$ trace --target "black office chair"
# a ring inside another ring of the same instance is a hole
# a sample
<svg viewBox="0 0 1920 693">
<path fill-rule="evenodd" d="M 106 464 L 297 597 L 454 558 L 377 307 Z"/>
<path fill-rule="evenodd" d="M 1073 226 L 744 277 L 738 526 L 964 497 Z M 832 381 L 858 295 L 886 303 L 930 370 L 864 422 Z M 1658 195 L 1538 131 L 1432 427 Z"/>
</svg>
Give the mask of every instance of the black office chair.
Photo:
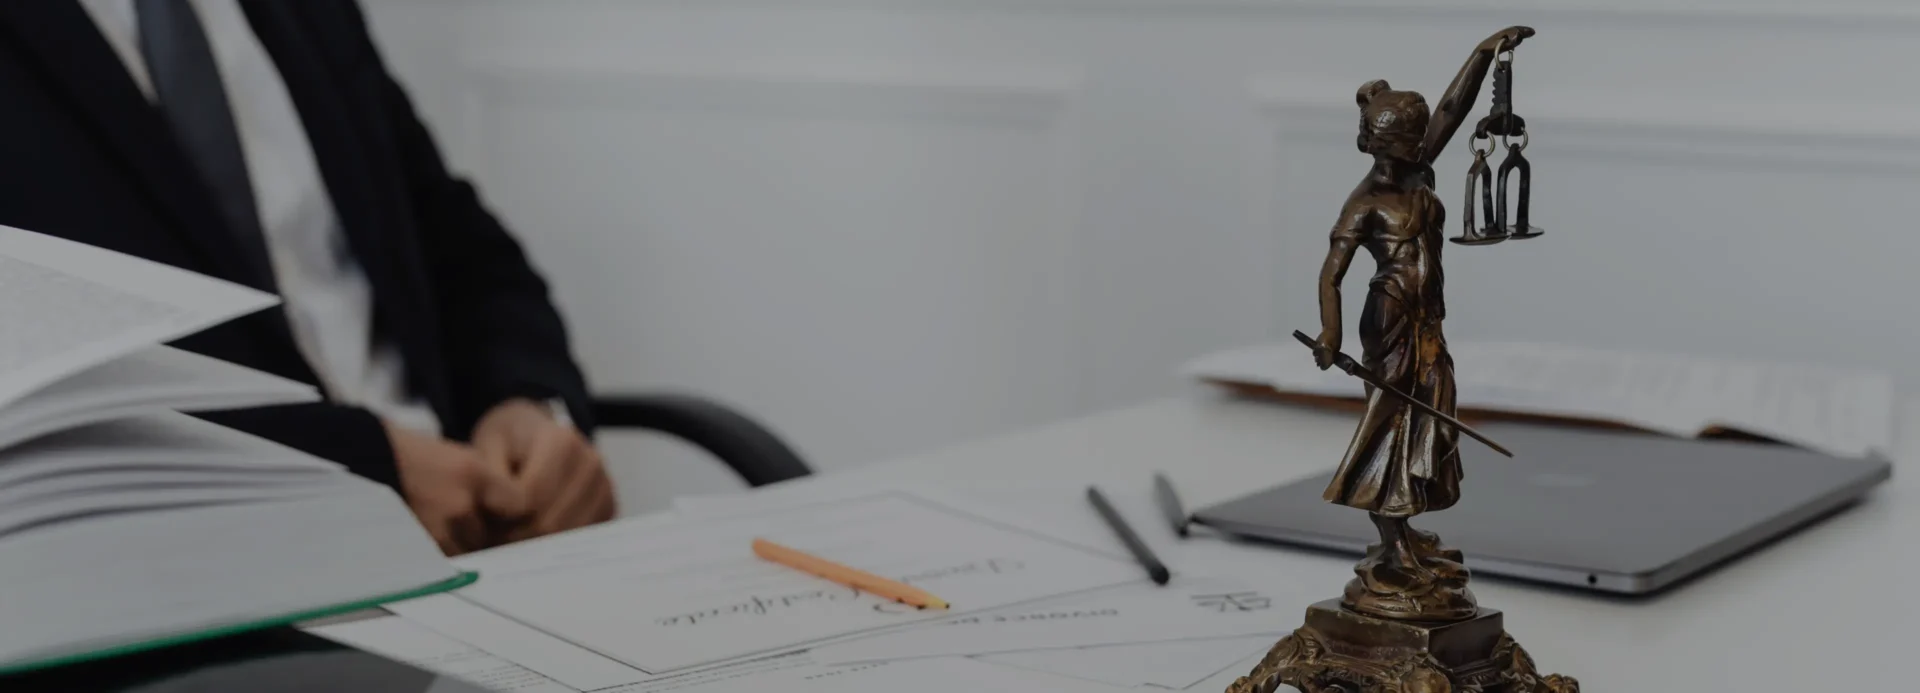
<svg viewBox="0 0 1920 693">
<path fill-rule="evenodd" d="M 812 470 L 795 452 L 766 427 L 737 411 L 714 401 L 696 396 L 677 394 L 650 394 L 646 395 L 613 395 L 596 397 L 593 404 L 595 417 L 600 430 L 630 428 L 649 429 L 672 435 L 701 448 L 718 458 L 751 486 L 756 487 L 810 475 Z"/>
</svg>

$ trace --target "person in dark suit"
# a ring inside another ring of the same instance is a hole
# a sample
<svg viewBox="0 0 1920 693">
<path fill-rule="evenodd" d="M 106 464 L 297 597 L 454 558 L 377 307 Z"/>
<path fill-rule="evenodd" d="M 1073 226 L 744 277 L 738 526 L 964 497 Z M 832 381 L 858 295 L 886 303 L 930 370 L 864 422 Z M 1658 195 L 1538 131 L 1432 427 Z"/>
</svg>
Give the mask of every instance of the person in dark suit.
<svg viewBox="0 0 1920 693">
<path fill-rule="evenodd" d="M 613 489 L 589 437 L 593 424 L 587 390 L 546 284 L 469 184 L 450 173 L 400 85 L 389 75 L 353 0 L 38 0 L 0 3 L 0 202 L 0 222 L 154 260 L 280 294 L 283 306 L 184 338 L 175 346 L 320 386 L 326 402 L 212 414 L 216 421 L 343 463 L 357 473 L 395 487 L 445 551 L 456 553 L 589 524 L 614 515 Z"/>
</svg>

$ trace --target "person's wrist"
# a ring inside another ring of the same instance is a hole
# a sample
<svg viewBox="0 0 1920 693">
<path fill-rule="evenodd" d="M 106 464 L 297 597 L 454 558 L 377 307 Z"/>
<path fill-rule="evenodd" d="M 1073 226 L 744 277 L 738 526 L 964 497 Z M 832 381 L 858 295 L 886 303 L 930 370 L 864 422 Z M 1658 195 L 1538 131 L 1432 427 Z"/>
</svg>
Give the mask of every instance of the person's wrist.
<svg viewBox="0 0 1920 693">
<path fill-rule="evenodd" d="M 420 487 L 422 480 L 419 475 L 427 471 L 420 466 L 424 463 L 422 446 L 424 434 L 388 420 L 381 418 L 381 424 L 386 433 L 393 457 L 398 488 L 404 498 L 411 500 L 425 489 Z"/>
<path fill-rule="evenodd" d="M 508 439 L 516 439 L 553 424 L 571 427 L 572 421 L 564 403 L 557 400 L 545 401 L 522 397 L 517 397 L 500 402 L 488 410 L 476 424 L 475 435 L 479 436 L 488 431 L 503 435 Z"/>
<path fill-rule="evenodd" d="M 515 397 L 496 403 L 482 418 L 482 422 L 490 419 L 534 417 L 553 418 L 554 414 L 545 402 L 525 397 Z"/>
<path fill-rule="evenodd" d="M 397 462 L 401 461 L 405 451 L 410 447 L 410 443 L 417 433 L 392 421 L 382 418 L 379 422 L 388 440 L 389 445 Z"/>
</svg>

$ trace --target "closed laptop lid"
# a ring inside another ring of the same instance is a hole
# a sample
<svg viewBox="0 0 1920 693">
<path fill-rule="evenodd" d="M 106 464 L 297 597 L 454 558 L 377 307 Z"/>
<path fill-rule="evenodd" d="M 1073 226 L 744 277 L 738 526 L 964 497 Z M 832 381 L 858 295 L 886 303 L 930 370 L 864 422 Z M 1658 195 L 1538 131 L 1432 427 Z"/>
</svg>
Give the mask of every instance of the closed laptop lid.
<svg viewBox="0 0 1920 693">
<path fill-rule="evenodd" d="M 1479 428 L 1516 453 L 1510 460 L 1462 436 L 1464 471 L 1461 500 L 1455 507 L 1414 517 L 1413 526 L 1438 533 L 1446 543 L 1465 552 L 1469 567 L 1512 576 L 1511 563 L 1541 566 L 1579 573 L 1642 576 L 1673 568 L 1707 552 L 1727 554 L 1760 543 L 1810 518 L 1788 521 L 1816 506 L 1837 507 L 1890 475 L 1890 464 L 1883 460 L 1838 458 L 1782 445 L 1746 442 L 1689 440 L 1629 432 L 1504 423 Z M 1234 533 L 1357 552 L 1378 537 L 1362 511 L 1328 503 L 1321 498 L 1332 471 L 1199 511 L 1198 521 Z"/>
</svg>

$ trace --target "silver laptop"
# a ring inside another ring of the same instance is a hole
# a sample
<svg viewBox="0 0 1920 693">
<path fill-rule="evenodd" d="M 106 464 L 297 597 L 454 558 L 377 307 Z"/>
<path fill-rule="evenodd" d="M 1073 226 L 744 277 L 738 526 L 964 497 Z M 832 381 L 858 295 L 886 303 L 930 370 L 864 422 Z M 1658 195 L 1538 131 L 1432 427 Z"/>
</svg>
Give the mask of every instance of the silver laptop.
<svg viewBox="0 0 1920 693">
<path fill-rule="evenodd" d="M 1625 594 L 1652 593 L 1847 507 L 1891 475 L 1891 464 L 1883 459 L 1846 459 L 1765 443 L 1683 440 L 1644 434 L 1507 423 L 1480 428 L 1517 454 L 1510 460 L 1462 437 L 1465 466 L 1462 501 L 1451 509 L 1415 517 L 1413 526 L 1438 533 L 1446 543 L 1465 552 L 1468 567 L 1479 575 L 1491 574 Z M 1378 537 L 1361 511 L 1324 502 L 1322 495 L 1332 471 L 1198 511 L 1193 521 L 1230 534 L 1359 555 Z"/>
</svg>

